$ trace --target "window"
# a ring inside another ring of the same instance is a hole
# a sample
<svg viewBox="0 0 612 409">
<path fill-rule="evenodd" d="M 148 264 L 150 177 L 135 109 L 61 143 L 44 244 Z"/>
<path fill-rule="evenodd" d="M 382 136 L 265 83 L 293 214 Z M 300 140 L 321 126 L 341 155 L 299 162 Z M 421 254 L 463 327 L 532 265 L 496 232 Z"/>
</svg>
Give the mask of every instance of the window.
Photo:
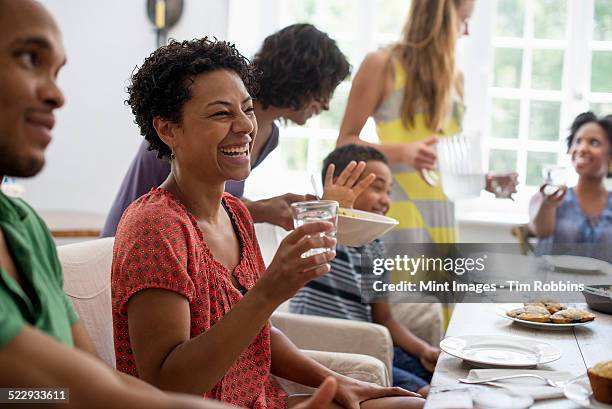
<svg viewBox="0 0 612 409">
<path fill-rule="evenodd" d="M 563 0 L 498 0 L 496 10 L 497 23 L 492 38 L 493 55 L 492 80 L 489 90 L 491 109 L 488 130 L 490 151 L 489 162 L 491 171 L 509 171 L 517 169 L 521 175 L 521 183 L 528 186 L 540 184 L 542 165 L 559 163 L 560 145 L 558 141 L 562 137 L 561 114 L 563 95 L 564 64 L 568 40 L 567 2 Z"/>
</svg>

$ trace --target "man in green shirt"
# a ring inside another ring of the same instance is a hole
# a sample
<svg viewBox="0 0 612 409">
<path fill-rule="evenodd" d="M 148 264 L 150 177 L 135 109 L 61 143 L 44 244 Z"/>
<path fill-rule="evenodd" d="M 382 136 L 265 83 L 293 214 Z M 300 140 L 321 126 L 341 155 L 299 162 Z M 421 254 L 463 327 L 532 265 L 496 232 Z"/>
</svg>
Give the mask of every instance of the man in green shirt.
<svg viewBox="0 0 612 409">
<path fill-rule="evenodd" d="M 58 404 L 62 408 L 193 408 L 210 409 L 228 406 L 198 397 L 164 393 L 137 379 L 114 371 L 95 356 L 95 349 L 63 289 L 63 276 L 52 238 L 40 217 L 22 200 L 8 198 L 0 192 L 0 388 L 69 388 L 69 404 Z M 32 0 L 0 0 L 0 176 L 30 177 L 38 173 L 44 165 L 44 152 L 51 139 L 51 132 L 54 126 L 54 111 L 63 105 L 64 97 L 56 82 L 58 74 L 66 60 L 60 32 L 52 18 L 41 5 Z M 334 380 L 327 380 L 316 395 L 301 405 L 301 409 L 322 409 L 328 407 L 335 393 Z"/>
</svg>

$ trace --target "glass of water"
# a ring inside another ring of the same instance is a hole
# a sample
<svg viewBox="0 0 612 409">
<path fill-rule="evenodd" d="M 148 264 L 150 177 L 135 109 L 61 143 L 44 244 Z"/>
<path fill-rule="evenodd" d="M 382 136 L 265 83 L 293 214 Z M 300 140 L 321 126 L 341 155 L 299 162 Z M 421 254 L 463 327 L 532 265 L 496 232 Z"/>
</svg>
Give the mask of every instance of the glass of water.
<svg viewBox="0 0 612 409">
<path fill-rule="evenodd" d="M 546 185 L 543 190 L 543 193 L 548 196 L 554 194 L 567 184 L 568 175 L 567 168 L 562 166 L 554 165 L 544 165 L 542 168 L 542 176 L 544 180 L 544 184 Z"/>
<path fill-rule="evenodd" d="M 335 237 L 336 235 L 337 221 L 337 212 L 339 205 L 337 201 L 327 200 L 320 200 L 318 201 L 309 201 L 292 203 L 291 206 L 293 213 L 294 227 L 296 228 L 308 223 L 323 221 L 331 222 L 334 226 L 333 230 L 327 233 L 328 236 Z M 316 248 L 310 250 L 302 255 L 303 258 L 318 254 L 323 253 L 329 250 L 328 248 Z"/>
</svg>

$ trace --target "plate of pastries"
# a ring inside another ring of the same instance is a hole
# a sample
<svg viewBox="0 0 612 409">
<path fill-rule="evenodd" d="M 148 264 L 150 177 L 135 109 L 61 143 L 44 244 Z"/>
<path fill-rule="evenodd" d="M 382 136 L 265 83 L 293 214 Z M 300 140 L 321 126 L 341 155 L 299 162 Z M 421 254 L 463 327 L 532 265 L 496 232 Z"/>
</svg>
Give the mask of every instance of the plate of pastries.
<svg viewBox="0 0 612 409">
<path fill-rule="evenodd" d="M 592 313 L 583 309 L 577 308 L 553 301 L 537 301 L 520 304 L 502 304 L 498 306 L 496 311 L 498 315 L 522 325 L 528 326 L 533 328 L 548 329 L 560 329 L 569 328 L 577 326 L 586 325 L 594 321 L 595 317 Z"/>
</svg>

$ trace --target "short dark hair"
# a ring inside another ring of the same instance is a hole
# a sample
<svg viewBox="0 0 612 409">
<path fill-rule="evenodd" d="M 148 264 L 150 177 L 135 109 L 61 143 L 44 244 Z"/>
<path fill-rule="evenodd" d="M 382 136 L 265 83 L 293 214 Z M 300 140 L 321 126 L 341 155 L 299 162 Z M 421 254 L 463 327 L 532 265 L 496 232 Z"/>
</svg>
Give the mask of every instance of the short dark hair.
<svg viewBox="0 0 612 409">
<path fill-rule="evenodd" d="M 257 91 L 257 77 L 248 59 L 241 55 L 233 45 L 224 41 L 218 41 L 214 38 L 205 37 L 188 41 L 171 40 L 168 45 L 160 47 L 150 55 L 131 77 L 131 82 L 127 89 L 129 97 L 126 101 L 135 116 L 135 122 L 140 128 L 141 133 L 150 144 L 149 150 L 157 150 L 159 158 L 170 157 L 170 148 L 159 137 L 153 126 L 153 118 L 158 117 L 177 123 L 182 119 L 183 105 L 191 98 L 190 89 L 195 77 L 201 74 L 223 69 L 234 71 L 242 80 L 248 92 L 253 96 Z"/>
<path fill-rule="evenodd" d="M 371 161 L 379 161 L 389 165 L 389 163 L 385 155 L 378 150 L 372 147 L 363 145 L 352 144 L 348 144 L 337 148 L 327 155 L 323 161 L 322 178 L 324 182 L 326 172 L 329 165 L 333 163 L 335 166 L 333 177 L 337 177 L 348 165 L 352 161 L 358 162 L 362 161 L 366 162 Z"/>
<path fill-rule="evenodd" d="M 328 99 L 336 88 L 350 73 L 350 65 L 334 41 L 326 34 L 310 24 L 295 24 L 284 28 L 266 38 L 261 48 L 254 57 L 253 63 L 258 72 L 261 72 L 260 90 L 256 97 L 264 109 L 270 106 L 299 109 L 313 100 L 322 101 Z"/>
<path fill-rule="evenodd" d="M 580 114 L 575 118 L 569 129 L 570 133 L 566 139 L 567 146 L 567 150 L 569 151 L 573 143 L 574 138 L 579 129 L 583 126 L 589 123 L 596 123 L 601 126 L 605 133 L 612 148 L 612 115 L 608 115 L 601 117 L 597 117 L 593 112 L 589 111 Z M 612 176 L 612 172 L 608 172 L 608 177 Z"/>
</svg>

